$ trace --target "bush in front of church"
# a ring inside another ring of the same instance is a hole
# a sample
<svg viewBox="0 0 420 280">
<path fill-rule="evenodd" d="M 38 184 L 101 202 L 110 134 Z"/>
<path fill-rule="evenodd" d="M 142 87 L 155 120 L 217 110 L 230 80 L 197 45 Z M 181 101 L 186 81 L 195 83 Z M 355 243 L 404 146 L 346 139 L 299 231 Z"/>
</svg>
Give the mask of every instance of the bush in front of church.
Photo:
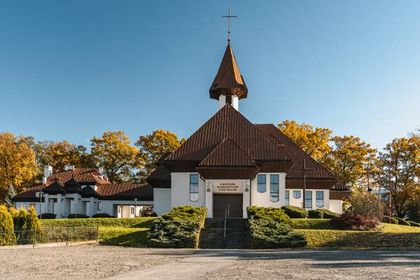
<svg viewBox="0 0 420 280">
<path fill-rule="evenodd" d="M 302 247 L 306 246 L 307 242 L 304 234 L 300 232 L 294 231 L 288 223 L 283 223 L 277 222 L 273 220 L 259 219 L 249 219 L 250 231 L 250 240 L 251 248 L 257 249 L 280 248 L 293 248 Z"/>
<path fill-rule="evenodd" d="M 285 212 L 290 218 L 307 218 L 308 216 L 308 211 L 302 208 L 294 206 L 283 206 L 282 208 Z"/>
<path fill-rule="evenodd" d="M 207 213 L 207 208 L 203 207 L 185 206 L 180 206 L 173 209 L 159 218 L 154 220 L 148 235 L 148 244 L 150 247 L 169 248 L 196 248 L 198 245 L 200 231 L 204 224 Z"/>
<path fill-rule="evenodd" d="M 309 210 L 308 213 L 308 217 L 311 218 L 322 219 L 324 217 L 324 213 L 322 211 L 318 210 Z"/>
<path fill-rule="evenodd" d="M 282 209 L 276 208 L 251 206 L 247 208 L 249 226 L 250 242 L 251 248 L 259 249 L 272 248 L 293 248 L 306 246 L 307 243 L 304 234 L 293 230 L 291 226 L 291 220 Z"/>
<path fill-rule="evenodd" d="M 291 221 L 289 217 L 281 208 L 251 206 L 247 208 L 248 217 L 251 219 L 256 219 L 254 220 L 260 219 L 273 220 L 277 222 L 285 223 L 290 225 Z"/>
<path fill-rule="evenodd" d="M 10 209 L 11 214 L 13 218 L 14 230 L 16 236 L 16 240 L 18 244 L 31 244 L 40 240 L 42 232 L 41 229 L 41 225 L 36 213 L 35 209 L 31 206 L 28 210 L 22 208 L 20 209 Z"/>
</svg>

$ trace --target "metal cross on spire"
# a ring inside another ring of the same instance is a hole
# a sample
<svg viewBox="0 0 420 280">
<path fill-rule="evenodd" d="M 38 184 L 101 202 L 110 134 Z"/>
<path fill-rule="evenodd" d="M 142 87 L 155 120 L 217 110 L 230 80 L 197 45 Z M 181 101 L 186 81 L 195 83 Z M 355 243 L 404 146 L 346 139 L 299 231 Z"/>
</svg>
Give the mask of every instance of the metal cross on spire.
<svg viewBox="0 0 420 280">
<path fill-rule="evenodd" d="M 228 34 L 227 41 L 228 39 L 228 44 L 230 44 L 231 22 L 231 18 L 237 18 L 237 16 L 231 15 L 231 10 L 229 7 L 228 11 L 228 15 L 224 16 L 222 16 L 222 18 L 226 18 L 227 20 L 227 26 Z"/>
</svg>

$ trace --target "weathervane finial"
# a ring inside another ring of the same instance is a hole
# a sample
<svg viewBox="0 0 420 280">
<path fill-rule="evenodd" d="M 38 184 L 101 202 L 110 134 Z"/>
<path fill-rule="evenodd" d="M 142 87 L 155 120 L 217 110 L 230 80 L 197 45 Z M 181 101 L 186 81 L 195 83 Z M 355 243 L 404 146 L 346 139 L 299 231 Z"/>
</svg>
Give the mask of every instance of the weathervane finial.
<svg viewBox="0 0 420 280">
<path fill-rule="evenodd" d="M 227 20 L 227 27 L 228 33 L 227 31 L 228 35 L 227 40 L 228 40 L 228 44 L 230 44 L 230 40 L 231 26 L 231 18 L 237 18 L 237 16 L 231 15 L 231 10 L 229 7 L 228 11 L 228 15 L 224 16 L 222 16 L 222 18 L 226 18 Z"/>
</svg>

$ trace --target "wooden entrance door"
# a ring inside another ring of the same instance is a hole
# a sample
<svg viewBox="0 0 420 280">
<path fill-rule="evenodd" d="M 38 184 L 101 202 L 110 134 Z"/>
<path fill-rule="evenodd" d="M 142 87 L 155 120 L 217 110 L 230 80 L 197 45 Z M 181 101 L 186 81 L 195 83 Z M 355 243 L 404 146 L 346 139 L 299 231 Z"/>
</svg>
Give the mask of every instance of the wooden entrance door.
<svg viewBox="0 0 420 280">
<path fill-rule="evenodd" d="M 226 209 L 229 209 L 229 218 L 243 218 L 243 194 L 213 194 L 213 213 L 214 217 L 221 217 L 219 218 L 225 217 L 225 213 Z"/>
</svg>

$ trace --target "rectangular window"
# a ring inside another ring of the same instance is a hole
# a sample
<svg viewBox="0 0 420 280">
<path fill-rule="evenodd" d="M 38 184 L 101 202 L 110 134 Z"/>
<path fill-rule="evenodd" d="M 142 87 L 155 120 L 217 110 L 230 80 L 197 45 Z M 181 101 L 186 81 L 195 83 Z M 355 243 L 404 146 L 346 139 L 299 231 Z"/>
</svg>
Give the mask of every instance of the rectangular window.
<svg viewBox="0 0 420 280">
<path fill-rule="evenodd" d="M 190 194 L 190 200 L 193 201 L 198 201 L 199 197 L 199 179 L 197 174 L 190 174 L 189 190 Z"/>
<path fill-rule="evenodd" d="M 324 206 L 324 192 L 322 191 L 316 191 L 316 207 L 319 208 L 323 208 Z"/>
<path fill-rule="evenodd" d="M 266 191 L 266 176 L 265 174 L 263 175 L 258 175 L 257 180 L 258 185 L 257 187 L 257 191 L 261 193 L 265 193 Z"/>
<path fill-rule="evenodd" d="M 312 191 L 305 191 L 305 208 L 308 209 L 312 209 Z"/>
<path fill-rule="evenodd" d="M 285 192 L 285 202 L 286 206 L 289 206 L 290 204 L 290 192 L 291 191 L 287 190 Z"/>
<path fill-rule="evenodd" d="M 135 213 L 135 208 L 134 207 L 130 207 L 130 211 L 131 215 L 134 215 Z"/>
<path fill-rule="evenodd" d="M 273 174 L 271 174 L 270 177 L 270 201 L 275 202 L 279 201 L 279 175 Z"/>
</svg>

